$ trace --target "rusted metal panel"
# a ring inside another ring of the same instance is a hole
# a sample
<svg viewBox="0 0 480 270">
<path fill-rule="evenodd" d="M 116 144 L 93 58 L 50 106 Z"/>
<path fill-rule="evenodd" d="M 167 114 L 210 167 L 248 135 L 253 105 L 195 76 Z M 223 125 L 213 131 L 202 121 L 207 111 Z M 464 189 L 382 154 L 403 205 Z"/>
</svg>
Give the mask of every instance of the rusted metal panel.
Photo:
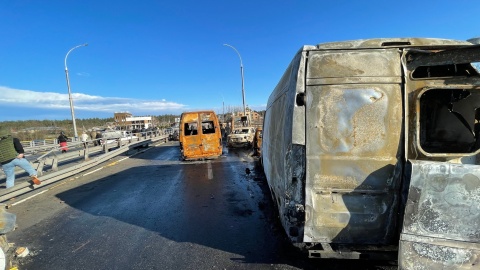
<svg viewBox="0 0 480 270">
<path fill-rule="evenodd" d="M 480 165 L 454 164 L 446 162 L 419 161 L 411 160 L 411 179 L 406 206 L 402 233 L 399 263 L 403 269 L 479 269 L 480 265 Z"/>
<path fill-rule="evenodd" d="M 455 47 L 449 50 L 405 50 L 402 56 L 402 62 L 405 69 L 405 101 L 406 105 L 405 116 L 406 121 L 405 132 L 406 140 L 405 147 L 406 159 L 426 159 L 440 161 L 449 161 L 465 162 L 466 158 L 475 162 L 475 157 L 471 158 L 479 149 L 474 143 L 480 139 L 480 132 L 475 130 L 479 117 L 476 111 L 480 106 L 480 83 L 478 71 L 474 70 L 470 62 L 478 59 L 480 52 L 480 46 L 466 46 L 462 48 Z"/>
<path fill-rule="evenodd" d="M 377 86 L 371 85 L 360 85 L 311 87 L 307 89 L 307 99 L 318 105 L 307 108 L 307 157 L 305 242 L 324 242 L 370 244 L 389 244 L 394 238 L 394 232 L 396 228 L 395 217 L 399 202 L 401 162 L 396 158 L 400 155 L 401 115 L 401 92 L 397 84 Z"/>
<path fill-rule="evenodd" d="M 480 137 L 478 108 L 480 108 L 480 97 L 478 73 L 469 63 L 480 59 L 480 46 L 465 46 L 442 50 L 405 50 L 402 60 L 406 73 L 405 89 L 407 106 L 405 111 L 406 127 L 406 157 L 411 163 L 411 178 L 404 216 L 404 221 L 400 242 L 399 263 L 400 269 L 480 269 L 480 169 L 478 157 Z"/>
<path fill-rule="evenodd" d="M 218 158 L 222 153 L 222 141 L 220 128 L 217 116 L 213 111 L 198 111 L 194 112 L 182 112 L 179 132 L 180 134 L 179 139 L 181 148 L 182 156 L 185 160 L 201 159 L 208 158 Z"/>
<path fill-rule="evenodd" d="M 352 243 L 359 244 L 389 244 L 394 240 L 396 227 L 395 218 L 399 203 L 401 162 L 397 158 L 402 150 L 399 146 L 402 127 L 402 96 L 399 81 L 401 76 L 400 55 L 396 49 L 387 50 L 315 52 L 310 55 L 307 73 L 307 85 L 311 78 L 338 78 L 336 85 L 317 85 L 307 86 L 306 121 L 307 125 L 306 168 L 306 216 L 304 236 L 304 242 Z M 345 79 L 357 77 L 358 83 L 352 84 Z M 371 84 L 378 77 L 383 83 Z"/>
<path fill-rule="evenodd" d="M 404 270 L 429 270 L 433 269 L 446 270 L 470 270 L 479 269 L 480 261 L 480 245 L 477 243 L 468 243 L 457 241 L 450 241 L 443 239 L 428 237 L 423 237 L 416 235 L 407 235 L 403 234 L 400 240 L 398 260 L 399 269 Z"/>
<path fill-rule="evenodd" d="M 413 70 L 418 67 L 423 66 L 434 66 L 452 64 L 457 64 L 479 62 L 480 60 L 480 45 L 474 45 L 472 46 L 446 49 L 446 50 L 426 52 L 417 51 L 412 51 L 407 59 L 408 63 L 408 69 Z"/>
<path fill-rule="evenodd" d="M 307 72 L 307 85 L 310 85 L 309 80 L 317 78 L 341 78 L 343 83 L 346 78 L 357 77 L 365 78 L 374 77 L 377 81 L 386 78 L 397 78 L 403 75 L 400 66 L 400 52 L 396 49 L 376 49 L 378 50 L 359 51 L 315 51 L 309 54 L 309 60 Z"/>
<path fill-rule="evenodd" d="M 465 45 L 471 45 L 471 43 L 466 41 L 458 40 L 445 39 L 429 38 L 379 38 L 377 39 L 365 39 L 335 42 L 322 43 L 317 45 L 316 48 L 325 50 L 328 49 L 358 49 L 379 48 L 398 47 L 396 48 L 409 47 L 437 47 Z M 304 47 L 309 48 L 308 45 Z"/>
<path fill-rule="evenodd" d="M 282 224 L 292 242 L 303 242 L 304 191 L 305 150 L 305 106 L 295 106 L 298 93 L 304 93 L 305 85 L 305 71 L 304 67 L 307 58 L 305 51 L 300 50 L 296 55 L 273 92 L 270 96 L 264 121 L 262 149 L 262 159 L 267 180 L 271 189 L 273 199 L 277 205 Z"/>
</svg>

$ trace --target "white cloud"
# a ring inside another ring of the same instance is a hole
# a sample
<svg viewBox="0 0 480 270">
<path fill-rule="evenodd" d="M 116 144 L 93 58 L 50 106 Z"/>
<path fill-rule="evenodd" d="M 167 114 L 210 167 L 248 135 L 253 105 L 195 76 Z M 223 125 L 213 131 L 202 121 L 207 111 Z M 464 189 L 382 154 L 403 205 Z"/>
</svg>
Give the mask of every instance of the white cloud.
<svg viewBox="0 0 480 270">
<path fill-rule="evenodd" d="M 75 74 L 79 75 L 77 76 L 90 77 L 90 73 L 84 72 L 79 72 Z"/>
<path fill-rule="evenodd" d="M 73 93 L 72 97 L 74 104 L 75 110 L 110 112 L 112 113 L 120 111 L 129 111 L 135 114 L 156 113 L 160 113 L 164 111 L 181 111 L 187 107 L 186 105 L 174 102 L 169 102 L 164 99 L 158 100 L 144 100 L 128 98 L 108 97 L 104 97 L 77 93 Z M 11 106 L 45 109 L 66 109 L 70 108 L 69 101 L 69 97 L 67 93 L 63 94 L 51 92 L 39 92 L 28 90 L 13 89 L 8 87 L 0 86 L 0 104 Z"/>
</svg>

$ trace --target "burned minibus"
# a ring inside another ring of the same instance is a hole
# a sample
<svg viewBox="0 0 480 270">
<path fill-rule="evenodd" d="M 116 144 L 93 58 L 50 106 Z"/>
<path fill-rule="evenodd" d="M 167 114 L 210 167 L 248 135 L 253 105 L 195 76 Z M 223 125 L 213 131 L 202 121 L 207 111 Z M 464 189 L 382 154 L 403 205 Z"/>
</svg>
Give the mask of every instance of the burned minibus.
<svg viewBox="0 0 480 270">
<path fill-rule="evenodd" d="M 223 149 L 221 132 L 219 122 L 217 116 L 214 111 L 195 111 L 193 112 L 185 112 L 181 114 L 179 133 L 179 139 L 182 158 L 185 160 L 210 159 L 217 158 L 222 155 Z"/>
<path fill-rule="evenodd" d="M 417 38 L 374 39 L 327 43 L 314 46 L 305 46 L 297 53 L 269 98 L 263 128 L 262 161 L 266 177 L 284 229 L 291 242 L 308 251 L 311 258 L 381 259 L 398 259 L 400 269 L 473 269 L 480 265 L 480 80 L 477 64 L 480 60 L 480 46 L 467 41 Z"/>
</svg>

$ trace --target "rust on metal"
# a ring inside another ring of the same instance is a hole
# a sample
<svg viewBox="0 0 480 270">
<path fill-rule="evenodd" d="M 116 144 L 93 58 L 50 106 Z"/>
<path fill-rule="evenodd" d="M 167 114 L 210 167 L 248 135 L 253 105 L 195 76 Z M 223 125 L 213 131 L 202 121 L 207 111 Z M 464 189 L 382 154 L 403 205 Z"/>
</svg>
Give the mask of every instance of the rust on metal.
<svg viewBox="0 0 480 270">
<path fill-rule="evenodd" d="M 197 111 L 193 112 L 186 112 L 182 113 L 180 121 L 179 138 L 181 151 L 183 159 L 188 160 L 218 158 L 222 153 L 222 139 L 220 127 L 216 114 L 212 111 Z"/>
</svg>

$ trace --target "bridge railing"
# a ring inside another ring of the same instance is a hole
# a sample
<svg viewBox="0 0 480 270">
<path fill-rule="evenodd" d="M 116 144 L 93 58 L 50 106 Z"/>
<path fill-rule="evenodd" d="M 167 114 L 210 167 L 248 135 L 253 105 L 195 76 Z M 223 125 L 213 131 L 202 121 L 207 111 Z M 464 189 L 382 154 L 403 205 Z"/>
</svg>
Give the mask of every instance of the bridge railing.
<svg viewBox="0 0 480 270">
<path fill-rule="evenodd" d="M 168 141 L 168 136 L 161 131 L 155 132 L 144 132 L 134 136 L 116 139 L 103 140 L 100 145 L 94 146 L 93 141 L 88 141 L 85 147 L 83 142 L 68 142 L 69 149 L 66 153 L 62 153 L 60 147 L 56 144 L 48 149 L 40 151 L 34 145 L 33 148 L 26 147 L 25 151 L 30 154 L 26 156 L 36 170 L 39 178 L 42 182 L 38 187 L 29 183 L 30 177 L 21 169 L 16 167 L 16 178 L 14 187 L 0 190 L 0 202 L 5 202 L 17 196 L 24 194 L 33 190 L 67 178 L 98 165 L 114 157 L 129 151 L 137 151 L 137 149 L 147 147 L 151 143 L 164 142 Z M 5 178 L 4 174 L 0 174 L 0 184 Z"/>
</svg>

